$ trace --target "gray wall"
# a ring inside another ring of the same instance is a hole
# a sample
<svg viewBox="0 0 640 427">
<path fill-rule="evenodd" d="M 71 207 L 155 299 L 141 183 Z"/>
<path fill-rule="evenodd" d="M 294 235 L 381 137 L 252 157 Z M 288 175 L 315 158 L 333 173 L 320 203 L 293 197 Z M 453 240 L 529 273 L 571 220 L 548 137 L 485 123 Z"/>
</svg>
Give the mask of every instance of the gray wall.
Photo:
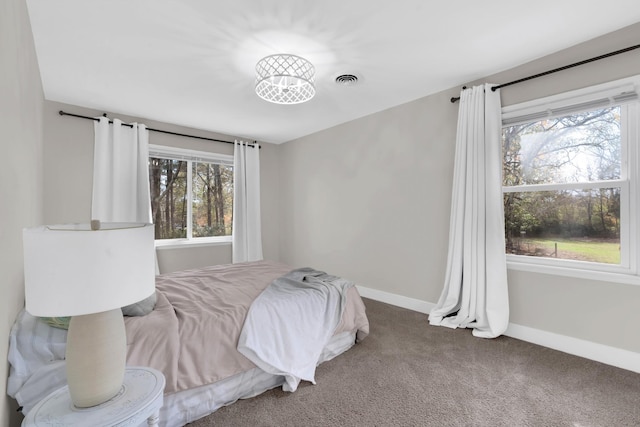
<svg viewBox="0 0 640 427">
<path fill-rule="evenodd" d="M 42 163 L 43 141 L 42 108 L 44 99 L 32 35 L 25 2 L 21 0 L 0 1 L 0 138 L 3 154 L 3 164 L 0 170 L 0 357 L 3 362 L 0 371 L 0 426 L 18 426 L 21 418 L 16 412 L 16 402 L 6 396 L 6 382 L 8 370 L 7 357 L 9 331 L 19 310 L 24 306 L 22 239 L 22 228 L 42 224 L 42 207 L 43 186 Z"/>
<path fill-rule="evenodd" d="M 70 113 L 94 117 L 101 116 L 104 112 L 53 102 L 46 100 L 44 110 L 45 141 L 44 156 L 44 174 L 45 178 L 44 207 L 45 222 L 50 224 L 59 223 L 86 222 L 90 220 L 92 182 L 94 127 L 94 121 L 58 115 L 60 109 Z M 266 259 L 279 260 L 278 233 L 278 190 L 277 186 L 278 174 L 277 145 L 265 143 L 260 151 L 261 161 L 261 200 L 264 255 Z M 231 244 L 192 246 L 176 249 L 158 248 L 158 262 L 162 273 L 184 269 L 231 262 Z M 150 132 L 149 141 L 154 144 L 227 154 L 233 154 L 233 145 L 154 132 Z M 124 115 L 108 112 L 109 118 L 119 118 L 126 122 L 138 121 L 152 128 L 224 140 L 233 141 L 233 137 Z"/>
<path fill-rule="evenodd" d="M 281 260 L 292 265 L 308 265 L 350 278 L 364 286 L 426 301 L 437 301 L 446 263 L 452 164 L 454 152 L 455 126 L 449 124 L 454 107 L 449 104 L 447 93 L 421 99 L 281 145 L 281 249 Z"/>
<path fill-rule="evenodd" d="M 309 265 L 351 278 L 365 287 L 435 303 L 442 289 L 445 271 L 457 112 L 457 104 L 450 104 L 449 97 L 459 95 L 460 87 L 442 92 L 281 145 L 280 172 L 282 205 L 280 227 L 282 233 L 280 252 L 282 261 L 295 265 Z M 509 271 L 511 322 L 530 327 L 633 351 L 640 352 L 640 341 L 635 325 L 640 324 L 640 286 L 635 286 Z M 640 54 L 634 52 L 502 89 L 502 104 L 506 105 L 625 77 L 640 74 Z M 636 44 L 640 33 L 640 23 L 622 30 L 476 82 L 502 83 Z"/>
</svg>

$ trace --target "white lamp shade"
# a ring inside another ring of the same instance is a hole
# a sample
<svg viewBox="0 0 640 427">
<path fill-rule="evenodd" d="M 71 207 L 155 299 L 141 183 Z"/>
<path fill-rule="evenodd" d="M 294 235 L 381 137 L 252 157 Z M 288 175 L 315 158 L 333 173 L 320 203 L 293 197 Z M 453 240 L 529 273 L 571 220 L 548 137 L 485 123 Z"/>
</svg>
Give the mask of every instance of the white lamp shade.
<svg viewBox="0 0 640 427">
<path fill-rule="evenodd" d="M 91 230 L 90 224 L 43 226 L 23 230 L 26 311 L 35 316 L 76 316 L 107 311 L 137 302 L 151 295 L 155 288 L 154 228 L 152 224 L 118 223 L 102 223 L 100 230 Z"/>
</svg>

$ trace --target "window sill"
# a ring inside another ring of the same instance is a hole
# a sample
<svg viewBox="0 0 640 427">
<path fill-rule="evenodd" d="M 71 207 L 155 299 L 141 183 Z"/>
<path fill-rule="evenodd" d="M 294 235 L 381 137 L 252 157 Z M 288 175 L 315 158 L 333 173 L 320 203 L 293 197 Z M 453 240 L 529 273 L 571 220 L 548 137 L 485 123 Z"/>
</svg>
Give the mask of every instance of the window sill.
<svg viewBox="0 0 640 427">
<path fill-rule="evenodd" d="M 231 245 L 232 243 L 231 237 L 225 237 L 219 238 L 206 238 L 184 239 L 178 239 L 156 240 L 155 243 L 155 248 L 159 250 L 168 249 L 172 249 L 188 247 L 221 246 L 219 245 Z"/>
<path fill-rule="evenodd" d="M 510 259 L 507 257 L 507 270 L 520 271 L 568 277 L 616 283 L 634 285 L 640 285 L 640 277 L 631 273 L 602 271 L 587 269 L 572 268 L 568 267 L 526 262 Z"/>
</svg>

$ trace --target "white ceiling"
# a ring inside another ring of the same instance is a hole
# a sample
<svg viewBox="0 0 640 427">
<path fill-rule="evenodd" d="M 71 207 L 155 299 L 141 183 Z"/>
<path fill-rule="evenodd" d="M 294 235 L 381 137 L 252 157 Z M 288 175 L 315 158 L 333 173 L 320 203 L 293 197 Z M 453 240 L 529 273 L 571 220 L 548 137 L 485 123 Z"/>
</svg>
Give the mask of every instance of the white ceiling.
<svg viewBox="0 0 640 427">
<path fill-rule="evenodd" d="M 528 2 L 509 0 L 386 0 L 27 0 L 45 95 L 50 100 L 269 142 L 281 143 L 510 68 L 551 53 L 640 21 L 639 0 L 537 0 Z M 255 63 L 261 58 L 274 53 L 292 53 L 309 59 L 316 67 L 316 97 L 303 105 L 272 105 L 254 94 Z M 361 79 L 356 86 L 338 86 L 333 79 L 344 73 L 355 74 Z"/>
</svg>

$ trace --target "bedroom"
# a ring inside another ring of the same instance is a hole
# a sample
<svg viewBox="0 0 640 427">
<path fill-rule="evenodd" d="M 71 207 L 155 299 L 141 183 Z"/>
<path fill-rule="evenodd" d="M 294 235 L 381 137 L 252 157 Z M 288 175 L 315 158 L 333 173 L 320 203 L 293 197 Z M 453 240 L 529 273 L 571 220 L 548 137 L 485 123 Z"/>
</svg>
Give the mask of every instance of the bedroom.
<svg viewBox="0 0 640 427">
<path fill-rule="evenodd" d="M 294 265 L 320 265 L 330 271 L 356 280 L 371 291 L 370 296 L 425 312 L 438 298 L 445 271 L 447 230 L 454 145 L 441 142 L 455 140 L 456 107 L 448 99 L 459 94 L 460 86 L 471 82 L 462 82 L 443 91 L 282 145 L 266 145 L 262 151 L 263 221 L 265 258 L 282 260 Z M 3 66 L 2 141 L 21 141 L 5 149 L 9 166 L 3 167 L 3 200 L 15 200 L 11 207 L 3 203 L 2 250 L 2 337 L 6 337 L 0 353 L 6 354 L 6 338 L 14 318 L 24 301 L 19 231 L 25 226 L 45 223 L 82 221 L 88 205 L 91 147 L 83 142 L 92 137 L 90 123 L 56 115 L 59 109 L 90 115 L 104 112 L 46 101 L 42 91 L 26 6 L 21 0 L 2 4 L 2 62 Z M 634 325 L 640 324 L 640 288 L 636 285 L 565 277 L 509 270 L 511 323 L 522 326 L 519 338 L 564 347 L 565 351 L 585 346 L 585 358 L 602 353 L 628 368 L 640 351 L 640 340 Z M 502 94 L 504 106 L 537 97 L 640 74 L 640 62 L 636 52 L 505 89 Z M 477 81 L 504 82 L 636 44 L 640 27 L 638 23 Z M 188 251 L 162 250 L 158 251 L 163 272 L 210 263 L 230 262 L 229 246 L 216 246 L 206 250 L 195 248 Z M 389 197 L 390 204 L 408 206 L 395 229 L 379 226 L 400 213 L 379 208 L 373 203 L 376 191 Z M 355 198 L 358 205 L 340 212 L 340 218 L 318 215 L 318 208 L 330 203 L 348 207 Z M 377 172 L 382 164 L 393 167 L 393 182 L 380 181 Z M 6 397 L 2 402 L 0 424 L 8 424 L 12 404 Z M 193 133 L 198 131 L 145 120 L 150 126 Z M 314 192 L 314 198 L 300 204 L 301 191 Z M 411 172 L 406 159 L 426 162 Z M 342 187 L 335 185 L 337 177 L 349 178 L 351 185 Z M 435 203 L 416 196 L 426 189 Z M 385 267 L 390 265 L 402 267 L 400 275 Z M 305 183 L 305 188 L 293 187 L 293 183 Z M 280 210 L 278 204 L 296 208 Z M 127 119 L 116 111 L 111 114 Z M 438 186 L 423 183 L 443 183 Z"/>
</svg>

